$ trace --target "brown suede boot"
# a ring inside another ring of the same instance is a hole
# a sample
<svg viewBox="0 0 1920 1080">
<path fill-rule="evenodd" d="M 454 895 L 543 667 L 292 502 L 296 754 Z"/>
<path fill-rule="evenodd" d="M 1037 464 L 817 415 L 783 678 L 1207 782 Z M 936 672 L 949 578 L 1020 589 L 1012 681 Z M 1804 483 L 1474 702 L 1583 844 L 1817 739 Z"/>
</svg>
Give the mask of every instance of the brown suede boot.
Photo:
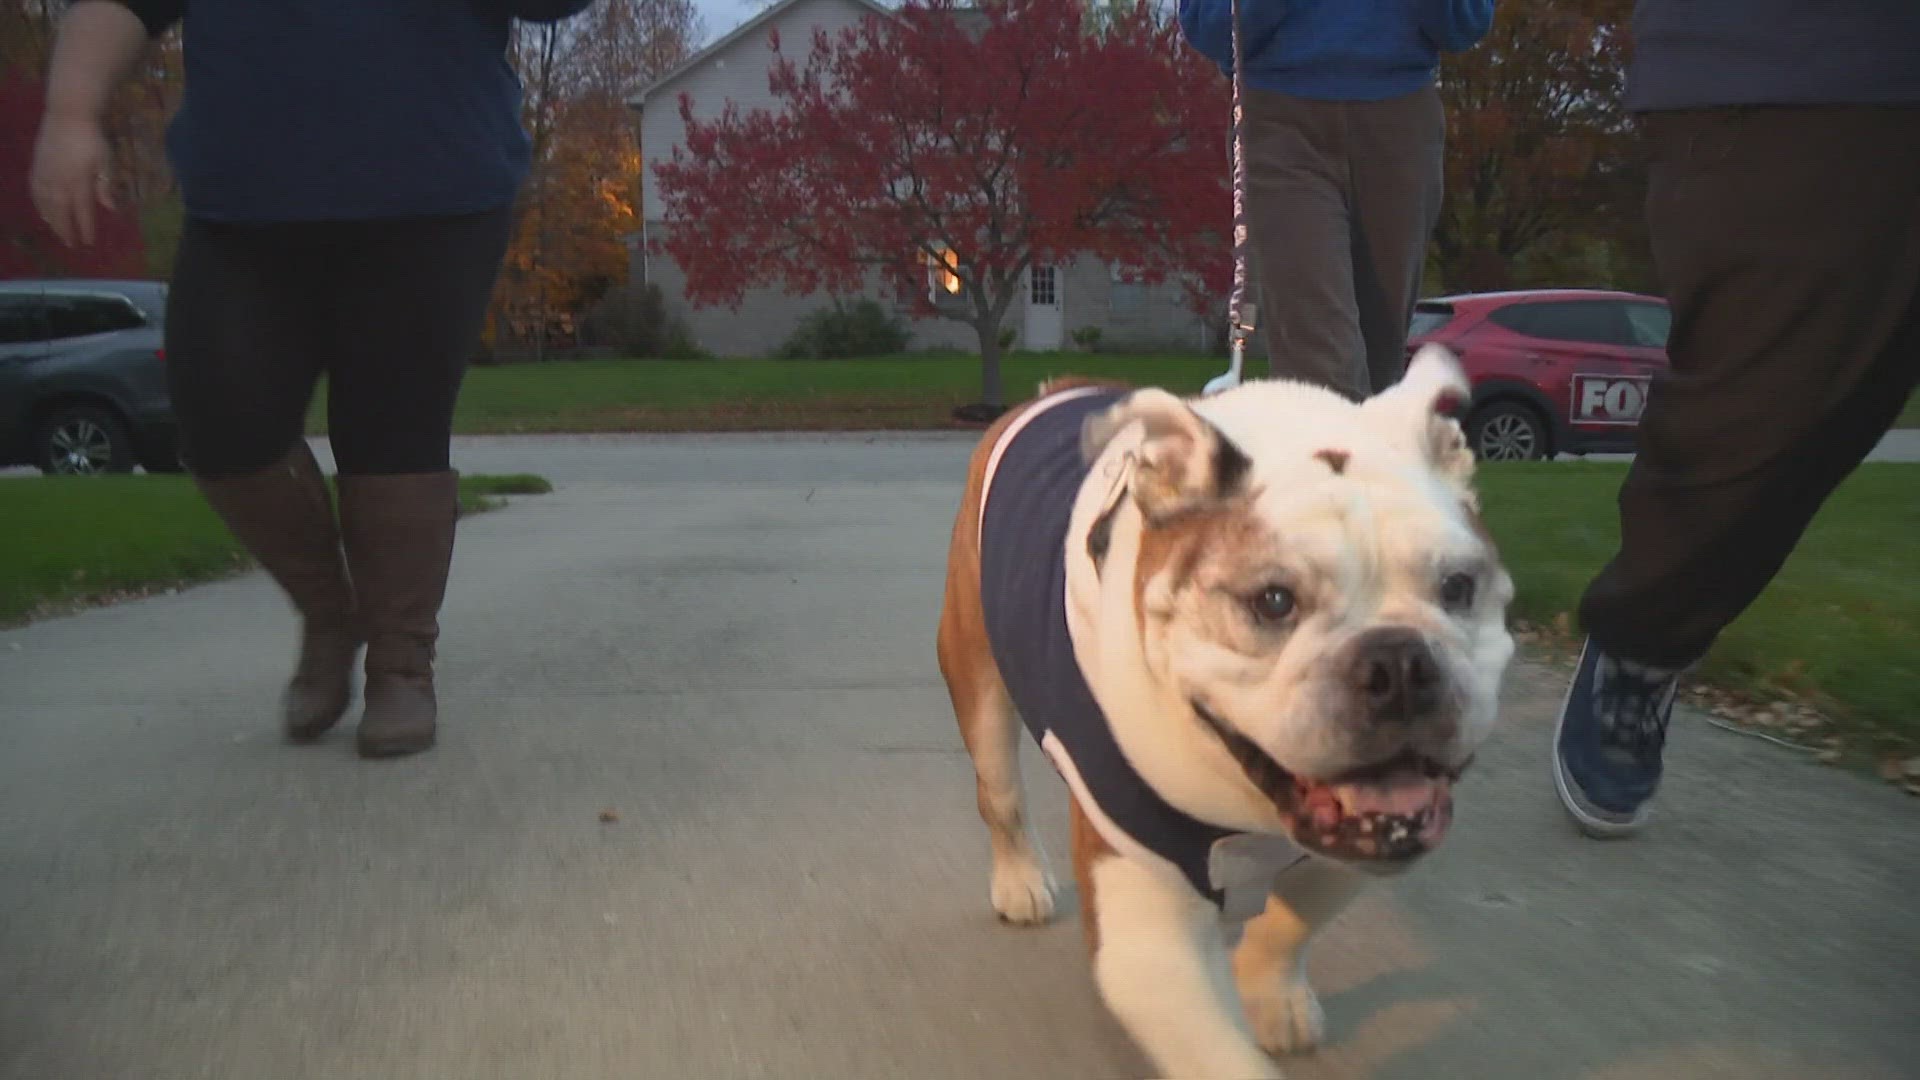
<svg viewBox="0 0 1920 1080">
<path fill-rule="evenodd" d="M 307 443 L 301 440 L 283 458 L 258 473 L 232 478 L 194 478 L 198 488 L 237 539 L 278 584 L 302 617 L 303 628 L 297 665 L 283 695 L 283 725 L 288 738 L 299 743 L 315 740 L 336 724 L 350 703 L 352 667 L 362 639 L 355 618 L 355 599 L 341 551 L 340 536 L 326 482 Z"/>
<path fill-rule="evenodd" d="M 342 476 L 339 480 L 342 536 L 358 597 L 361 622 L 367 636 L 365 708 L 356 738 L 360 754 L 370 758 L 402 756 L 432 747 L 438 722 L 433 670 L 438 632 L 438 613 L 444 597 L 459 510 L 456 472 L 440 473 Z"/>
</svg>

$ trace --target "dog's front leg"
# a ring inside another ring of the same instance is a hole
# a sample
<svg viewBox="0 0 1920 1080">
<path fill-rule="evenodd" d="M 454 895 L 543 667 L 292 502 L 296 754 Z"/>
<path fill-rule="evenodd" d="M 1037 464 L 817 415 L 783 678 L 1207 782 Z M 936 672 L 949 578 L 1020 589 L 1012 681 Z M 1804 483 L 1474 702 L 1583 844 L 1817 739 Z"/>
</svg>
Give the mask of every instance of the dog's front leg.
<svg viewBox="0 0 1920 1080">
<path fill-rule="evenodd" d="M 1297 1053 L 1319 1046 L 1325 1022 L 1320 1004 L 1307 978 L 1307 949 L 1313 935 L 1334 918 L 1372 879 L 1335 861 L 1310 857 L 1286 869 L 1277 878 L 1262 913 L 1249 921 L 1232 960 L 1241 1000 L 1260 1046 L 1275 1054 Z"/>
<path fill-rule="evenodd" d="M 1218 909 L 1183 883 L 1171 881 L 1128 859 L 1111 853 L 1084 867 L 1082 889 L 1090 887 L 1095 976 L 1105 1002 L 1164 1077 L 1180 1080 L 1278 1080 L 1282 1075 L 1276 1063 L 1257 1044 L 1238 1005 L 1231 959 L 1222 931 Z"/>
</svg>

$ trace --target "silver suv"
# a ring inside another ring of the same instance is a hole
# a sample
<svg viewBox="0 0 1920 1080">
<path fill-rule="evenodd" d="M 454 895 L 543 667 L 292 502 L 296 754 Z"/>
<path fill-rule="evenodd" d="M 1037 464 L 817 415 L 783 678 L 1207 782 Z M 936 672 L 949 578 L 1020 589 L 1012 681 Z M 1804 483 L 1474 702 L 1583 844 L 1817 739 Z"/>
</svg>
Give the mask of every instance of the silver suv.
<svg viewBox="0 0 1920 1080">
<path fill-rule="evenodd" d="M 132 280 L 0 281 L 0 467 L 32 465 L 49 474 L 128 472 L 137 464 L 152 472 L 179 471 L 175 423 L 166 383 L 163 331 L 167 285 L 163 282 Z"/>
</svg>

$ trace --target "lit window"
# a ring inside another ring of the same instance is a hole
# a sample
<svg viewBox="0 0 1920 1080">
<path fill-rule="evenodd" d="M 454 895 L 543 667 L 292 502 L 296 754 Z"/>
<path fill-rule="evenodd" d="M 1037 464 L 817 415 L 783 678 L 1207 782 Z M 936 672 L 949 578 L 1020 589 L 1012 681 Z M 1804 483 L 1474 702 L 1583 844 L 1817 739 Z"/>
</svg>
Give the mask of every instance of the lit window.
<svg viewBox="0 0 1920 1080">
<path fill-rule="evenodd" d="M 943 244 L 933 244 L 933 248 L 937 255 L 923 252 L 922 259 L 928 266 L 928 279 L 929 299 L 937 302 L 943 295 L 957 295 L 962 291 L 963 283 L 958 273 L 959 263 L 957 253 Z"/>
</svg>

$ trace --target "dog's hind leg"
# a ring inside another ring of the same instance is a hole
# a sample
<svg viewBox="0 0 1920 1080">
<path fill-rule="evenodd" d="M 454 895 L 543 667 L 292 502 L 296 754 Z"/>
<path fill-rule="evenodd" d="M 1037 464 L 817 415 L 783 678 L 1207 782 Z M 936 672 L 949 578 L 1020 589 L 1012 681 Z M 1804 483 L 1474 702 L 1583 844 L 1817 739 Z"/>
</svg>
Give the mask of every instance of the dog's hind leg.
<svg viewBox="0 0 1920 1080">
<path fill-rule="evenodd" d="M 1018 751 L 1023 728 L 996 673 L 979 679 L 970 688 L 953 690 L 954 705 L 975 768 L 979 810 L 988 830 L 993 862 L 990 889 L 992 906 L 1002 919 L 1014 925 L 1035 925 L 1047 922 L 1053 914 L 1053 886 L 1044 863 L 1044 857 L 1026 817 Z"/>
<path fill-rule="evenodd" d="M 1278 1054 L 1298 1053 L 1318 1047 L 1324 1034 L 1324 1014 L 1307 977 L 1307 950 L 1313 936 L 1327 924 L 1373 879 L 1334 861 L 1309 857 L 1281 872 L 1276 879 L 1263 912 L 1249 921 L 1232 960 L 1242 1003 L 1258 1041 L 1267 1051 Z"/>
<path fill-rule="evenodd" d="M 992 852 L 991 903 L 1002 919 L 1017 926 L 1047 923 L 1053 913 L 1053 889 L 1040 849 L 1026 818 L 1018 752 L 1023 729 L 992 654 L 981 600 L 977 530 L 985 450 L 978 450 L 950 545 L 948 574 L 937 642 L 939 665 L 948 688 L 958 724 L 975 769 L 980 813 L 987 828 Z"/>
<path fill-rule="evenodd" d="M 949 633 L 952 608 L 942 622 L 939 655 L 958 723 L 976 773 L 978 807 L 988 832 L 992 856 L 990 895 L 993 908 L 1004 921 L 1018 926 L 1047 923 L 1053 913 L 1053 890 L 1038 843 L 1026 818 L 1018 752 L 1023 729 L 985 641 L 957 632 Z"/>
</svg>

